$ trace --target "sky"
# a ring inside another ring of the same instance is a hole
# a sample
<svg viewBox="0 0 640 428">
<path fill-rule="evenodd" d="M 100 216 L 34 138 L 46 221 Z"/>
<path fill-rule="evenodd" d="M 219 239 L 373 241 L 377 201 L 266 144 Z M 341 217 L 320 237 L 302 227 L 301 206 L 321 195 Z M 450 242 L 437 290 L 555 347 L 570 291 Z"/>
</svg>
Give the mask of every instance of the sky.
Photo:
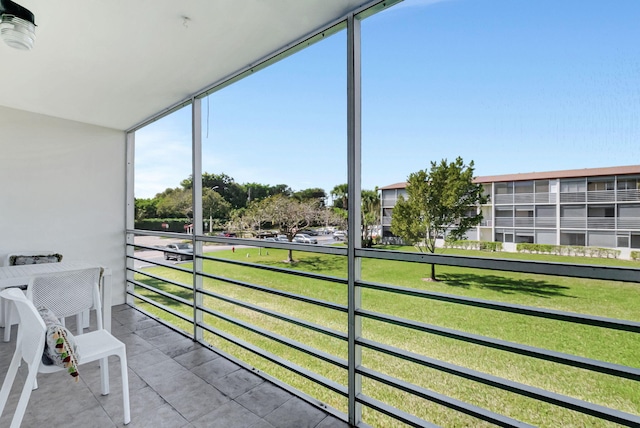
<svg viewBox="0 0 640 428">
<path fill-rule="evenodd" d="M 473 161 L 476 176 L 640 164 L 640 1 L 636 0 L 407 0 L 362 21 L 362 186 L 365 190 L 405 181 L 410 173 L 429 167 L 431 162 L 462 157 L 466 163 Z M 329 193 L 334 186 L 347 182 L 346 95 L 346 32 L 341 32 L 215 93 L 203 101 L 203 172 L 229 174 L 237 183 L 286 184 L 296 191 L 318 186 Z M 136 132 L 136 198 L 149 198 L 166 189 L 176 187 L 191 174 L 190 110 L 189 106 Z"/>
</svg>

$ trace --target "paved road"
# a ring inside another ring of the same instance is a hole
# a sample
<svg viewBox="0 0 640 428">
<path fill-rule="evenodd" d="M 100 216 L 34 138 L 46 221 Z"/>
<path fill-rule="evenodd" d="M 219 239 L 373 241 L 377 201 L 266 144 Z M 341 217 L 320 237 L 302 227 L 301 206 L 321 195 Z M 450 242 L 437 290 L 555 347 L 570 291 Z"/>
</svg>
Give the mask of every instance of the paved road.
<svg viewBox="0 0 640 428">
<path fill-rule="evenodd" d="M 184 263 L 190 263 L 191 261 L 180 262 L 172 260 L 165 260 L 163 251 L 161 249 L 155 250 L 148 250 L 144 250 L 136 251 L 136 256 L 147 260 L 150 262 L 173 263 L 173 264 Z M 168 239 L 150 236 L 139 236 L 135 238 L 135 243 L 141 245 L 160 248 L 172 243 L 182 242 L 177 239 Z M 229 245 L 205 245 L 203 249 L 204 253 L 225 250 L 230 250 L 235 246 Z M 319 245 L 329 245 L 335 243 L 331 235 L 321 235 L 317 237 Z M 133 265 L 137 269 L 149 266 L 153 266 L 153 263 L 148 263 L 136 260 Z M 250 246 L 241 246 L 235 245 L 236 249 L 248 248 Z"/>
</svg>

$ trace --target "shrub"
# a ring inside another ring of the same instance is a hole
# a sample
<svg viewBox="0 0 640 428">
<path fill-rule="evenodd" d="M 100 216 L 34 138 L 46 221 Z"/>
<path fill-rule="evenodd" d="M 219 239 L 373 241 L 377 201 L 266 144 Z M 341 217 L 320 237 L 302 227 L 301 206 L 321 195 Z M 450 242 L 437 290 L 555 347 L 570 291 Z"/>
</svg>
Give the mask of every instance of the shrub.
<svg viewBox="0 0 640 428">
<path fill-rule="evenodd" d="M 633 261 L 634 260 L 640 260 L 640 251 L 631 251 L 630 255 Z"/>
</svg>

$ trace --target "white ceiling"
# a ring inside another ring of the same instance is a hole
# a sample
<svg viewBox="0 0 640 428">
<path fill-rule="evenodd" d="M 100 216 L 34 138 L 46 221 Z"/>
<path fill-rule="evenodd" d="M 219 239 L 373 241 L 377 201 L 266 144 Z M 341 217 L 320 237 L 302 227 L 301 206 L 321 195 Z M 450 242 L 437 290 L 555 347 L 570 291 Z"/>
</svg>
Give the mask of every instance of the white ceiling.
<svg viewBox="0 0 640 428">
<path fill-rule="evenodd" d="M 328 24 L 373 0 L 60 0 L 14 0 L 34 13 L 37 26 L 35 46 L 32 51 L 18 51 L 0 42 L 0 105 L 22 110 L 123 130 L 130 128 L 164 109 L 190 97 L 204 88 Z"/>
</svg>

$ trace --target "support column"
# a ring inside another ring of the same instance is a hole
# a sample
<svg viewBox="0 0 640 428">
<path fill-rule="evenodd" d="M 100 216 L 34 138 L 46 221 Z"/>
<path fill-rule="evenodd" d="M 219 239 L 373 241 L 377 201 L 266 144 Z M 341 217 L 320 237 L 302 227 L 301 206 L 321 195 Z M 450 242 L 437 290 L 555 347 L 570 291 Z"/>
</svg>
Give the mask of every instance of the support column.
<svg viewBox="0 0 640 428">
<path fill-rule="evenodd" d="M 348 323 L 348 406 L 349 425 L 358 426 L 362 419 L 362 405 L 356 402 L 356 396 L 361 393 L 361 376 L 356 373 L 356 368 L 361 365 L 361 348 L 356 345 L 356 340 L 361 337 L 361 319 L 355 313 L 361 306 L 361 293 L 357 283 L 361 278 L 361 259 L 356 256 L 356 250 L 361 249 L 361 76 L 360 21 L 351 14 L 347 19 L 347 88 L 348 104 L 347 108 L 348 176 Z"/>
<path fill-rule="evenodd" d="M 202 312 L 196 308 L 202 305 L 202 294 L 198 292 L 202 287 L 202 277 L 195 272 L 202 271 L 203 265 L 202 259 L 198 257 L 202 255 L 203 243 L 196 238 L 203 235 L 202 194 L 202 129 L 201 125 L 202 119 L 200 98 L 194 98 L 192 102 L 192 175 L 193 179 L 192 184 L 192 199 L 193 219 L 192 238 L 194 254 L 193 261 L 193 322 L 194 328 L 193 333 L 195 340 L 202 340 L 202 329 L 196 326 L 202 319 Z"/>
</svg>

